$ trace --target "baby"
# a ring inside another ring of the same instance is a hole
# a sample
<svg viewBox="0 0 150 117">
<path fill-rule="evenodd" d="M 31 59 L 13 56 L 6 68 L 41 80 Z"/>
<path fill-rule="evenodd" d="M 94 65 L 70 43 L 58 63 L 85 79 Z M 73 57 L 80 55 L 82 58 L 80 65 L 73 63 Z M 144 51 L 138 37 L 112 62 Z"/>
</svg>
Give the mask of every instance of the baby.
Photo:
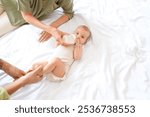
<svg viewBox="0 0 150 117">
<path fill-rule="evenodd" d="M 33 70 L 40 66 L 44 67 L 43 68 L 43 75 L 44 75 L 49 79 L 54 81 L 58 81 L 66 79 L 66 74 L 67 74 L 70 67 L 74 60 L 79 60 L 81 58 L 82 54 L 83 45 L 86 43 L 89 38 L 91 34 L 91 33 L 88 27 L 84 25 L 79 25 L 75 31 L 75 34 L 68 34 L 64 33 L 64 35 L 62 39 L 61 40 L 57 40 L 58 44 L 58 45 L 54 51 L 53 55 L 52 56 L 48 61 L 44 61 L 33 64 L 32 70 L 33 68 Z"/>
</svg>

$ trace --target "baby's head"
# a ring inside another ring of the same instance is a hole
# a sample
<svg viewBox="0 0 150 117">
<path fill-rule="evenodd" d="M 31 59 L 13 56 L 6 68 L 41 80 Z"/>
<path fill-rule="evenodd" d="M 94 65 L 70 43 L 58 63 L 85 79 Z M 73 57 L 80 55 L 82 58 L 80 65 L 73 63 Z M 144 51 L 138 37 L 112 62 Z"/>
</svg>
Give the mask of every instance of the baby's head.
<svg viewBox="0 0 150 117">
<path fill-rule="evenodd" d="M 79 25 L 75 31 L 76 37 L 78 39 L 79 39 L 81 44 L 85 44 L 88 40 L 91 34 L 91 33 L 88 27 L 84 25 L 80 25 L 80 27 Z"/>
</svg>

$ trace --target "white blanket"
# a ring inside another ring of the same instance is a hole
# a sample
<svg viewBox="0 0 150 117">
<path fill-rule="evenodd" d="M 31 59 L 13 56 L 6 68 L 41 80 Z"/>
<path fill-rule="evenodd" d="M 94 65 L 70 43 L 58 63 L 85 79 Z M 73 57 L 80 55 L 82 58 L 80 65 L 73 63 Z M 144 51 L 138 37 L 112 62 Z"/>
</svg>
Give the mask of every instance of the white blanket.
<svg viewBox="0 0 150 117">
<path fill-rule="evenodd" d="M 45 78 L 40 82 L 30 85 L 25 86 L 12 95 L 10 99 L 18 100 L 16 99 L 27 100 L 38 99 L 49 100 L 54 100 L 59 99 L 63 100 L 70 99 L 98 99 L 96 100 L 103 99 L 150 99 L 150 27 L 150 0 L 74 0 L 74 8 L 75 14 L 74 18 L 59 28 L 62 30 L 68 32 L 73 32 L 76 27 L 81 24 L 85 24 L 88 25 L 92 32 L 92 36 L 90 40 L 85 47 L 82 59 L 78 61 L 74 62 L 68 74 L 68 78 L 64 81 L 60 82 L 50 82 Z M 38 43 L 39 34 L 41 30 L 33 26 L 29 25 L 25 25 L 14 31 L 0 38 L 0 58 L 4 59 L 25 71 L 29 69 L 34 62 L 41 60 L 50 58 L 53 50 L 55 41 L 51 40 L 43 43 Z M 3 71 L 0 71 L 0 86 L 4 86 L 12 82 L 12 78 L 4 73 Z M 53 20 L 60 16 L 60 11 L 56 11 L 44 20 L 45 23 L 49 23 Z"/>
</svg>

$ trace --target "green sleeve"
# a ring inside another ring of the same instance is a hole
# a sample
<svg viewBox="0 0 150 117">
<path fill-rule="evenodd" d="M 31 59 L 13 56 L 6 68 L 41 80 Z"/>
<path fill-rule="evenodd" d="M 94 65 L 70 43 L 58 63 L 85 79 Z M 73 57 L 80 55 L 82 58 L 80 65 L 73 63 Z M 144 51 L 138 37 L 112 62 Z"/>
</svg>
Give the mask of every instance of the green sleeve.
<svg viewBox="0 0 150 117">
<path fill-rule="evenodd" d="M 8 100 L 9 99 L 9 95 L 5 89 L 1 87 L 0 88 L 0 100 Z"/>
<path fill-rule="evenodd" d="M 59 6 L 64 10 L 64 12 L 69 18 L 70 20 L 72 18 L 74 13 L 73 10 L 73 0 L 66 0 L 68 1 L 64 0 L 60 0 L 60 2 L 58 2 Z"/>
<path fill-rule="evenodd" d="M 1 0 L 0 1 L 0 5 L 2 5 L 2 4 Z"/>
<path fill-rule="evenodd" d="M 0 1 L 0 16 L 4 11 L 4 10 L 3 6 L 1 2 L 1 0 Z"/>
<path fill-rule="evenodd" d="M 30 0 L 17 0 L 18 4 L 18 10 L 25 12 L 32 12 L 32 10 L 30 4 Z"/>
</svg>

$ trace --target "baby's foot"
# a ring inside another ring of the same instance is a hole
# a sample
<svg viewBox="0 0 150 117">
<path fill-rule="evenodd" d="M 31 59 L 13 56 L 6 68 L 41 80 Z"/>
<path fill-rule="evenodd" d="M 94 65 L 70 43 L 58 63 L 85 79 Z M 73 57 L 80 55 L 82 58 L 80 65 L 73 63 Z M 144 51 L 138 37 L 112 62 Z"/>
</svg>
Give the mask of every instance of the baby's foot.
<svg viewBox="0 0 150 117">
<path fill-rule="evenodd" d="M 33 64 L 31 70 L 30 68 L 31 71 L 38 68 L 39 67 L 44 68 L 46 64 L 47 66 L 48 62 L 46 61 L 40 61 L 42 62 L 38 62 Z"/>
<path fill-rule="evenodd" d="M 43 79 L 42 68 L 41 66 L 39 67 L 34 70 L 29 72 L 25 75 L 23 76 L 19 79 L 17 80 L 23 80 L 24 84 L 24 85 L 34 83 L 39 81 Z"/>
</svg>

